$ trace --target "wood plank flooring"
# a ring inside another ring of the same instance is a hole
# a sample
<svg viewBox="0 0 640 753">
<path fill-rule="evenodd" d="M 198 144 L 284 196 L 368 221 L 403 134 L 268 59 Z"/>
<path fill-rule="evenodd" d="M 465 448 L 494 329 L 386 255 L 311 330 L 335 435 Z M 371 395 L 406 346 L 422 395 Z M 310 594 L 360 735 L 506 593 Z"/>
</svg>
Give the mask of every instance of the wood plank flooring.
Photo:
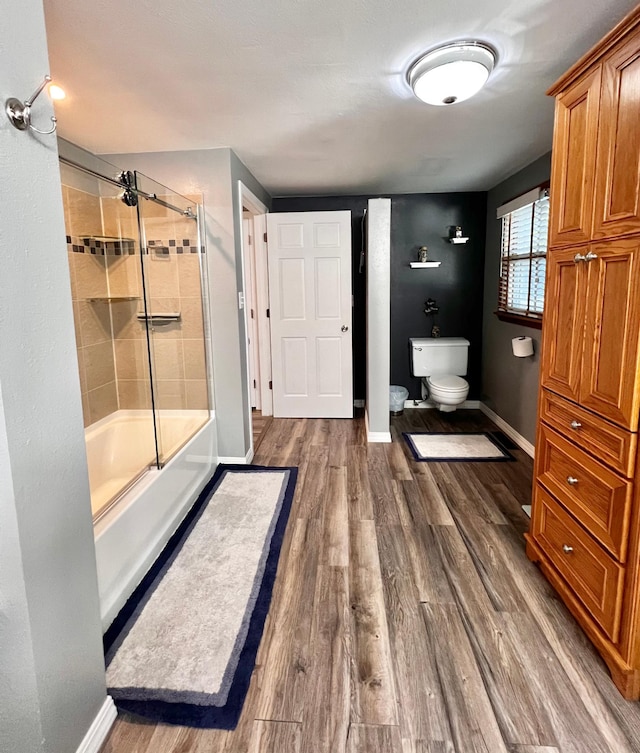
<svg viewBox="0 0 640 753">
<path fill-rule="evenodd" d="M 615 689 L 605 667 L 578 626 L 525 554 L 523 536 L 529 522 L 519 506 L 529 501 L 533 462 L 520 450 L 513 450 L 517 463 L 416 463 L 401 437 L 402 430 L 469 431 L 497 428 L 477 410 L 442 414 L 432 410 L 408 410 L 392 420 L 393 443 L 367 445 L 363 420 L 273 420 L 262 434 L 254 464 L 299 466 L 299 479 L 281 557 L 273 599 L 250 688 L 236 731 L 198 730 L 152 724 L 120 714 L 102 753 L 640 753 L 640 704 L 624 701 Z"/>
</svg>

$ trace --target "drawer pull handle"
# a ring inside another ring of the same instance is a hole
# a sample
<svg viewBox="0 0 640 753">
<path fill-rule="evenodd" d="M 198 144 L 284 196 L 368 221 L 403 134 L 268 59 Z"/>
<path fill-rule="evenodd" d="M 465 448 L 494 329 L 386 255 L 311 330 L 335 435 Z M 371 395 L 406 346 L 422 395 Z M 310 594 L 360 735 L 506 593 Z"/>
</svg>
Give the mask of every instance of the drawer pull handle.
<svg viewBox="0 0 640 753">
<path fill-rule="evenodd" d="M 569 554 L 573 553 L 574 550 L 573 547 L 565 544 L 566 545 L 563 545 L 562 549 L 564 553 Z"/>
<path fill-rule="evenodd" d="M 578 253 L 574 255 L 574 262 L 577 263 L 582 261 L 586 261 L 586 256 L 582 254 Z"/>
<path fill-rule="evenodd" d="M 582 426 L 582 424 L 576 420 L 572 420 L 574 421 L 571 421 L 570 426 L 571 428 L 576 430 L 581 428 Z"/>
<path fill-rule="evenodd" d="M 572 476 L 568 476 L 566 480 L 569 485 L 574 485 L 578 484 L 578 479 Z"/>
</svg>

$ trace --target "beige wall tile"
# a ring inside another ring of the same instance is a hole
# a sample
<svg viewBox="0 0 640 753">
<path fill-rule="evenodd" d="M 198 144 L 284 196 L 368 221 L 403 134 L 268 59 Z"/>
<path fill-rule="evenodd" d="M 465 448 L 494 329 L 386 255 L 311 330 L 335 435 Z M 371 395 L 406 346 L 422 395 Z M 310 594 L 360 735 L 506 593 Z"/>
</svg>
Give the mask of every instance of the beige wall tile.
<svg viewBox="0 0 640 753">
<path fill-rule="evenodd" d="M 156 389 L 156 405 L 161 410 L 182 410 L 186 409 L 185 383 L 183 379 L 173 380 L 169 380 L 159 379 L 155 381 Z"/>
<path fill-rule="evenodd" d="M 81 348 L 85 359 L 84 363 L 87 391 L 92 391 L 99 387 L 109 383 L 115 380 L 115 370 L 112 343 L 110 339 L 109 341 Z"/>
<path fill-rule="evenodd" d="M 80 253 L 72 253 L 75 272 L 76 296 L 79 299 L 85 299 L 91 297 L 106 297 L 108 293 L 106 271 L 105 256 Z"/>
<path fill-rule="evenodd" d="M 67 256 L 68 260 L 70 277 L 72 300 L 77 300 L 78 296 L 76 278 L 76 257 L 81 255 L 71 251 L 67 251 Z"/>
<path fill-rule="evenodd" d="M 145 336 L 145 322 L 137 320 L 137 312 L 143 310 L 142 301 L 123 301 L 110 304 L 114 339 L 143 339 Z"/>
<path fill-rule="evenodd" d="M 77 347 L 76 351 L 77 355 L 78 368 L 81 391 L 82 394 L 85 394 L 88 390 L 86 375 L 84 349 L 81 347 Z"/>
<path fill-rule="evenodd" d="M 138 235 L 137 214 L 135 208 L 126 206 L 118 197 L 105 197 L 101 198 L 104 233 L 106 236 L 131 239 L 136 241 L 136 248 L 138 248 Z"/>
<path fill-rule="evenodd" d="M 182 334 L 185 339 L 201 339 L 204 335 L 203 323 L 202 302 L 200 298 L 181 298 L 180 302 L 181 308 Z"/>
<path fill-rule="evenodd" d="M 192 297 L 196 297 L 200 298 L 201 294 L 200 268 L 199 261 L 200 254 L 179 254 L 177 257 L 178 267 L 180 296 L 184 298 Z"/>
<path fill-rule="evenodd" d="M 116 371 L 118 379 L 131 380 L 149 380 L 149 375 L 148 357 L 147 353 L 146 340 L 140 339 L 135 339 L 129 340 L 117 339 L 114 344 L 116 361 Z"/>
<path fill-rule="evenodd" d="M 91 424 L 114 412 L 118 409 L 118 400 L 115 380 L 88 392 L 88 398 Z"/>
<path fill-rule="evenodd" d="M 118 400 L 120 409 L 138 410 L 151 408 L 150 384 L 148 380 L 127 380 L 119 378 L 117 383 L 118 389 Z"/>
<path fill-rule="evenodd" d="M 179 320 L 174 322 L 160 323 L 153 324 L 152 337 L 157 340 L 170 339 L 182 339 L 182 322 Z M 181 312 L 180 303 L 180 298 L 152 298 L 149 303 L 149 313 L 158 313 Z"/>
<path fill-rule="evenodd" d="M 200 339 L 185 339 L 183 342 L 184 366 L 185 379 L 206 379 L 206 367 L 204 347 L 204 341 Z"/>
<path fill-rule="evenodd" d="M 142 296 L 142 287 L 140 277 L 140 263 L 138 255 L 115 256 L 106 255 L 106 269 L 108 281 L 109 296 Z"/>
<path fill-rule="evenodd" d="M 100 302 L 90 302 L 81 300 L 74 303 L 74 307 L 77 307 L 81 341 L 82 346 L 88 346 L 111 340 L 112 336 L 110 313 L 108 304 Z M 74 316 L 76 309 L 74 308 Z"/>
<path fill-rule="evenodd" d="M 81 347 L 82 343 L 81 337 L 80 322 L 80 303 L 74 300 L 72 304 L 73 310 L 74 324 L 76 344 L 77 347 Z"/>
<path fill-rule="evenodd" d="M 86 428 L 91 422 L 91 418 L 90 411 L 88 393 L 82 393 L 82 402 L 83 420 L 83 424 Z"/>
<path fill-rule="evenodd" d="M 185 380 L 186 408 L 190 410 L 205 410 L 209 408 L 208 401 L 207 385 L 206 380 L 203 379 Z"/>
<path fill-rule="evenodd" d="M 179 287 L 177 262 L 175 254 L 164 255 L 146 254 L 144 257 L 145 281 L 147 296 L 150 298 L 156 298 L 179 297 Z"/>
<path fill-rule="evenodd" d="M 79 237 L 103 234 L 100 197 L 67 186 L 66 198 L 68 213 L 68 234 Z"/>
<path fill-rule="evenodd" d="M 168 339 L 162 340 L 154 339 L 152 349 L 153 353 L 154 375 L 158 380 L 182 380 L 184 376 L 183 353 L 183 342 L 179 339 Z"/>
</svg>

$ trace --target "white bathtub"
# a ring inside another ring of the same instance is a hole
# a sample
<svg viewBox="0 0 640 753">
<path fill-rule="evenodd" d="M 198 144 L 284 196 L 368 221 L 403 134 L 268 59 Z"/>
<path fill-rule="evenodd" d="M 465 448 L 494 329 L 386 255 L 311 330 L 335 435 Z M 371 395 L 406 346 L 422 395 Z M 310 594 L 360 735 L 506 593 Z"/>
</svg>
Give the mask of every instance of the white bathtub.
<svg viewBox="0 0 640 753">
<path fill-rule="evenodd" d="M 176 453 L 163 468 L 147 470 L 96 522 L 94 528 L 102 627 L 106 629 L 157 556 L 210 477 L 218 462 L 215 416 L 196 411 L 165 411 L 160 414 L 161 441 L 165 456 L 184 443 L 184 436 L 203 422 L 203 414 L 207 421 Z M 92 498 L 98 506 L 101 499 L 107 500 L 154 460 L 155 450 L 148 412 L 119 411 L 86 429 L 87 452 Z"/>
<path fill-rule="evenodd" d="M 150 411 L 134 410 L 119 410 L 88 427 L 85 433 L 92 511 L 94 517 L 107 507 L 112 499 L 123 491 L 156 461 L 153 418 Z M 161 458 L 170 458 L 181 445 L 206 423 L 209 417 L 209 411 L 158 411 L 159 444 Z"/>
</svg>

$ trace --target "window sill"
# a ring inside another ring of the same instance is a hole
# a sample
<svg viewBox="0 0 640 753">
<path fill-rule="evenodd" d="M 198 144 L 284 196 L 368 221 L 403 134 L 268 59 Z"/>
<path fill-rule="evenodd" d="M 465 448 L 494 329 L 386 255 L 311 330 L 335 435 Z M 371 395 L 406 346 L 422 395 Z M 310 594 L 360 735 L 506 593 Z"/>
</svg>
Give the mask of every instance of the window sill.
<svg viewBox="0 0 640 753">
<path fill-rule="evenodd" d="M 505 311 L 498 310 L 494 312 L 499 320 L 537 329 L 542 329 L 542 318 L 536 318 L 528 316 Z"/>
</svg>

